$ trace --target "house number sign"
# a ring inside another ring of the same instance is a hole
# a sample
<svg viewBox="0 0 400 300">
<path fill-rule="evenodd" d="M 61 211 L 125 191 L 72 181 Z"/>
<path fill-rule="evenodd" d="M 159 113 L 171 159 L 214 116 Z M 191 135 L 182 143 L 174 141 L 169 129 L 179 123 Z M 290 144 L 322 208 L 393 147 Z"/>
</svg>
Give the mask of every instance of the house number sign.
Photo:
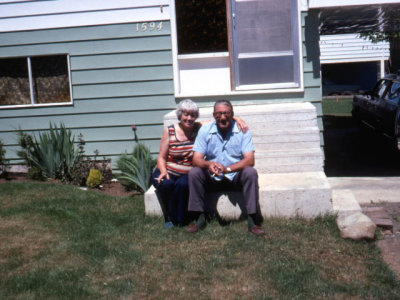
<svg viewBox="0 0 400 300">
<path fill-rule="evenodd" d="M 147 22 L 143 23 L 137 23 L 136 26 L 136 32 L 142 31 L 141 32 L 158 30 L 158 31 L 162 30 L 163 24 L 163 22 Z"/>
</svg>

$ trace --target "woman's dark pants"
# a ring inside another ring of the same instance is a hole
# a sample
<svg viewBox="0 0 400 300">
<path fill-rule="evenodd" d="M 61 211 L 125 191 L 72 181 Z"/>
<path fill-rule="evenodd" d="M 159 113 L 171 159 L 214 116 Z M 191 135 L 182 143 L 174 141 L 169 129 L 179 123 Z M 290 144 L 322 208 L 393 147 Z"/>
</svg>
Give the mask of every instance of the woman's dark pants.
<svg viewBox="0 0 400 300">
<path fill-rule="evenodd" d="M 188 189 L 188 176 L 187 174 L 179 176 L 176 176 L 169 173 L 170 180 L 165 178 L 159 184 L 156 178 L 159 178 L 160 172 L 157 167 L 151 177 L 151 182 L 156 189 L 160 199 L 165 208 L 166 215 L 164 215 L 165 221 L 172 221 L 176 225 L 183 225 L 187 224 L 188 220 L 188 215 L 187 211 L 189 190 Z"/>
</svg>

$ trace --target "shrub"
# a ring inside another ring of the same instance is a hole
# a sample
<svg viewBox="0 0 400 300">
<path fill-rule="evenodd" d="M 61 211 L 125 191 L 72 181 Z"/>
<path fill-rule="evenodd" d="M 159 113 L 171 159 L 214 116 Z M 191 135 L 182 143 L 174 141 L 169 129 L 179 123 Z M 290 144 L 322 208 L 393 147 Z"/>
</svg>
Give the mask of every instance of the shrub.
<svg viewBox="0 0 400 300">
<path fill-rule="evenodd" d="M 72 170 L 78 157 L 79 153 L 78 149 L 74 146 L 74 137 L 72 137 L 71 131 L 68 129 L 61 123 L 59 127 L 50 123 L 50 130 L 39 134 L 39 138 L 33 137 L 28 134 L 23 132 L 19 132 L 19 145 L 23 150 L 18 152 L 18 155 L 25 160 L 26 164 L 30 167 L 36 167 L 42 170 L 45 176 L 49 178 L 65 180 L 69 181 L 72 180 Z"/>
<path fill-rule="evenodd" d="M 42 181 L 46 180 L 46 176 L 41 168 L 35 166 L 28 168 L 27 176 L 32 179 Z"/>
<path fill-rule="evenodd" d="M 150 151 L 148 147 L 140 143 L 138 143 L 133 150 L 132 154 L 124 154 L 119 157 L 117 161 L 117 165 L 121 172 L 117 177 L 120 181 L 122 185 L 129 189 L 134 189 L 143 192 L 147 191 L 150 186 L 150 181 L 151 175 L 156 164 L 156 160 L 152 158 Z"/>
<path fill-rule="evenodd" d="M 101 172 L 97 169 L 90 169 L 89 175 L 86 182 L 87 187 L 91 188 L 95 188 L 100 186 L 102 183 L 102 177 Z"/>
<path fill-rule="evenodd" d="M 74 184 L 82 186 L 85 186 L 89 173 L 91 169 L 98 169 L 101 173 L 104 182 L 108 182 L 112 179 L 111 160 L 104 157 L 101 159 L 97 159 L 98 153 L 96 149 L 94 159 L 84 155 L 85 149 L 84 151 L 85 142 L 81 133 L 78 137 L 78 145 L 79 153 L 78 158 L 72 171 L 73 183 Z"/>
</svg>

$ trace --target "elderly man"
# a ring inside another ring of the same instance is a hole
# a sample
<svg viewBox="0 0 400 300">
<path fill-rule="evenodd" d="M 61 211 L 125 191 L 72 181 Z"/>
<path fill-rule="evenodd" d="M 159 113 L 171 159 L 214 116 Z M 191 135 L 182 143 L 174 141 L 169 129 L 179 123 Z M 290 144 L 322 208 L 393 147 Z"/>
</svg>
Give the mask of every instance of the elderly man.
<svg viewBox="0 0 400 300">
<path fill-rule="evenodd" d="M 206 197 L 206 192 L 211 191 L 233 189 L 241 188 L 246 202 L 246 206 L 248 217 L 248 231 L 255 235 L 260 235 L 264 234 L 263 228 L 257 224 L 258 190 L 258 176 L 254 167 L 254 148 L 250 132 L 244 133 L 238 129 L 236 123 L 233 119 L 234 114 L 232 104 L 227 100 L 220 100 L 215 103 L 213 115 L 216 120 L 212 123 L 203 125 L 199 132 L 194 145 L 193 165 L 195 166 L 189 173 L 189 205 L 188 210 L 197 214 L 197 222 L 187 227 L 186 231 L 190 233 L 198 232 L 205 224 L 204 206 Z"/>
</svg>

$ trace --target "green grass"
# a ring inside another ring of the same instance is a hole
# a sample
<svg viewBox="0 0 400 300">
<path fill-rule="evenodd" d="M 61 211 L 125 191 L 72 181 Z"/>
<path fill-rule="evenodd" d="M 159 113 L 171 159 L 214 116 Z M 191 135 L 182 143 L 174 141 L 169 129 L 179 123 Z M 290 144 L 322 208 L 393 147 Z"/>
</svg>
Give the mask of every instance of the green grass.
<svg viewBox="0 0 400 300">
<path fill-rule="evenodd" d="M 352 97 L 348 97 L 338 96 L 339 97 L 335 97 L 323 98 L 322 103 L 322 110 L 324 115 L 337 116 L 351 116 L 352 104 Z"/>
<path fill-rule="evenodd" d="M 68 185 L 25 183 L 6 183 L 0 186 L 0 299 L 173 299 L 244 299 L 333 299 L 400 299 L 400 286 L 394 275 L 381 260 L 380 253 L 374 242 L 355 242 L 341 239 L 333 217 L 318 218 L 312 221 L 299 218 L 293 219 L 266 219 L 263 226 L 267 233 L 265 237 L 258 238 L 248 234 L 246 222 L 236 222 L 222 227 L 214 220 L 203 231 L 194 235 L 186 234 L 182 228 L 163 230 L 162 219 L 145 217 L 142 197 L 120 198 L 107 196 L 96 192 L 86 192 Z"/>
</svg>

